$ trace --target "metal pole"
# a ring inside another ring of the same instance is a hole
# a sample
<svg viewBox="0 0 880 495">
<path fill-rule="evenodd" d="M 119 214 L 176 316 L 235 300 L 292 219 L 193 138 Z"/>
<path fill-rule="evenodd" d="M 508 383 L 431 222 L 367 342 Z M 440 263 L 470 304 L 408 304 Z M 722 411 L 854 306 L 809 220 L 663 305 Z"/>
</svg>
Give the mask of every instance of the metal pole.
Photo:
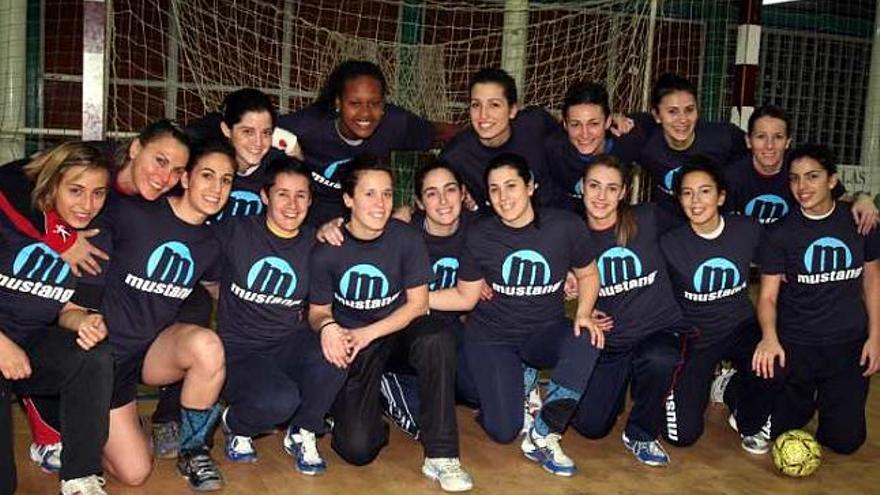
<svg viewBox="0 0 880 495">
<path fill-rule="evenodd" d="M 761 0 L 741 0 L 740 13 L 740 22 L 737 33 L 737 40 L 735 76 L 733 99 L 733 106 L 731 110 L 731 122 L 747 131 L 748 121 L 754 110 L 758 76 L 761 32 Z"/>
<path fill-rule="evenodd" d="M 284 114 L 290 111 L 289 104 L 291 79 L 293 26 L 293 0 L 285 0 L 283 8 L 282 54 L 281 63 L 279 109 L 280 113 Z"/>
<path fill-rule="evenodd" d="M 525 94 L 525 65 L 528 22 L 528 0 L 505 0 L 502 52 L 502 68 L 512 76 L 516 82 L 517 88 L 522 98 Z"/>
<path fill-rule="evenodd" d="M 658 0 L 651 0 L 647 38 L 647 56 L 645 64 L 644 77 L 642 89 L 641 110 L 648 111 L 650 106 L 650 96 L 652 83 L 654 54 L 654 41 L 656 30 L 656 26 L 658 7 Z"/>
<path fill-rule="evenodd" d="M 24 156 L 24 137 L 13 132 L 25 125 L 26 81 L 26 46 L 27 0 L 7 0 L 0 3 L 0 56 L 0 163 L 4 163 Z"/>
<path fill-rule="evenodd" d="M 179 59 L 179 43 L 181 32 L 180 28 L 179 5 L 177 0 L 170 1 L 170 15 L 169 24 L 170 28 L 167 35 L 167 48 L 165 68 L 165 77 L 166 81 L 165 90 L 165 99 L 164 114 L 165 118 L 176 120 L 177 108 L 179 73 L 178 67 Z"/>
<path fill-rule="evenodd" d="M 106 30 L 107 12 L 104 0 L 84 0 L 83 5 L 83 73 L 82 96 L 82 128 L 84 140 L 100 140 L 104 138 L 106 109 L 106 77 L 105 34 Z"/>
<path fill-rule="evenodd" d="M 880 0 L 876 0 L 875 5 L 875 18 L 870 70 L 865 107 L 865 116 L 863 128 L 861 154 L 861 166 L 866 167 L 870 175 L 871 191 L 875 193 L 880 192 Z"/>
</svg>

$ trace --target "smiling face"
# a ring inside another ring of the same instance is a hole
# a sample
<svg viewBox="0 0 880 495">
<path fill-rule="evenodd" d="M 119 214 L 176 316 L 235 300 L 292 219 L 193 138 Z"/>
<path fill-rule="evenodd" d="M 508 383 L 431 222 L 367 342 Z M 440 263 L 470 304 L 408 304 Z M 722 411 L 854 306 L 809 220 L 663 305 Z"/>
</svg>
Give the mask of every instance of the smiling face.
<svg viewBox="0 0 880 495">
<path fill-rule="evenodd" d="M 225 122 L 221 124 L 221 130 L 228 139 L 235 151 L 237 165 L 240 172 L 260 164 L 262 160 L 270 150 L 274 128 L 272 124 L 272 115 L 267 111 L 248 111 L 243 114 L 240 120 L 229 129 Z"/>
<path fill-rule="evenodd" d="M 584 202 L 589 220 L 592 225 L 612 225 L 616 223 L 619 203 L 625 200 L 626 189 L 623 182 L 623 178 L 619 170 L 603 165 L 595 165 L 590 167 L 584 178 Z"/>
<path fill-rule="evenodd" d="M 565 116 L 564 125 L 570 141 L 580 154 L 591 155 L 603 152 L 605 135 L 611 124 L 611 118 L 604 111 L 600 105 L 592 104 L 578 104 L 570 107 Z"/>
<path fill-rule="evenodd" d="M 192 210 L 206 217 L 219 213 L 225 205 L 231 191 L 235 170 L 235 165 L 230 157 L 223 153 L 213 152 L 201 156 L 190 171 L 185 174 L 181 183 L 185 190 L 183 199 Z"/>
<path fill-rule="evenodd" d="M 463 193 L 461 186 L 456 180 L 454 175 L 447 168 L 436 168 L 425 175 L 421 191 L 417 200 L 417 205 L 425 211 L 427 221 L 438 226 L 448 227 L 454 225 L 459 219 L 461 213 Z"/>
<path fill-rule="evenodd" d="M 336 103 L 339 114 L 339 130 L 347 139 L 366 139 L 373 135 L 384 114 L 384 99 L 381 82 L 373 77 L 364 75 L 350 80 L 345 83 L 341 96 L 337 99 Z"/>
<path fill-rule="evenodd" d="M 281 173 L 276 176 L 275 181 L 267 193 L 261 190 L 261 198 L 267 206 L 267 220 L 274 227 L 287 234 L 296 235 L 306 216 L 311 202 L 311 195 L 308 177 L 295 173 Z"/>
<path fill-rule="evenodd" d="M 503 145 L 509 138 L 511 134 L 511 120 L 516 116 L 517 110 L 516 105 L 511 105 L 505 97 L 503 86 L 495 82 L 476 83 L 471 90 L 469 112 L 471 124 L 479 139 L 482 144 L 489 147 L 497 147 Z"/>
<path fill-rule="evenodd" d="M 100 211 L 105 203 L 108 192 L 109 174 L 106 169 L 83 166 L 71 166 L 64 171 L 54 194 L 53 208 L 65 222 L 72 227 L 78 229 L 85 228 Z"/>
<path fill-rule="evenodd" d="M 358 173 L 357 181 L 354 188 L 353 195 L 343 194 L 343 200 L 346 206 L 351 209 L 351 216 L 348 229 L 358 238 L 369 239 L 379 236 L 384 230 L 391 215 L 393 204 L 393 182 L 390 174 L 382 170 L 363 170 Z"/>
<path fill-rule="evenodd" d="M 771 116 L 765 116 L 756 120 L 752 130 L 747 139 L 747 145 L 752 154 L 754 168 L 763 175 L 772 175 L 777 173 L 781 170 L 786 149 L 790 147 L 791 141 L 786 126 L 785 121 Z"/>
<path fill-rule="evenodd" d="M 826 213 L 832 207 L 834 202 L 832 192 L 838 181 L 836 174 L 830 175 L 818 161 L 810 157 L 803 157 L 792 162 L 789 174 L 789 178 L 791 191 L 803 210 L 808 214 L 819 215 Z"/>
<path fill-rule="evenodd" d="M 531 202 L 531 197 L 534 193 L 534 186 L 532 182 L 526 183 L 514 167 L 502 166 L 493 170 L 488 174 L 487 187 L 491 204 L 496 213 L 505 225 L 517 228 L 529 224 L 534 218 L 534 212 Z"/>
<path fill-rule="evenodd" d="M 694 95 L 686 91 L 675 91 L 664 96 L 657 107 L 652 112 L 656 120 L 662 127 L 666 141 L 674 148 L 679 149 L 687 148 L 692 142 L 695 136 L 695 129 L 698 118 L 697 104 Z"/>
<path fill-rule="evenodd" d="M 148 201 L 155 200 L 177 185 L 186 169 L 186 165 L 189 158 L 189 148 L 170 135 L 162 135 L 151 140 L 145 145 L 135 138 L 129 149 L 130 162 L 126 168 L 130 167 L 130 177 L 135 189 L 131 194 L 138 194 Z"/>
<path fill-rule="evenodd" d="M 703 171 L 693 171 L 686 174 L 682 179 L 679 199 L 681 206 L 693 229 L 698 232 L 710 232 L 718 226 L 720 219 L 719 207 L 725 202 L 725 193 L 719 190 L 718 184 L 710 174 Z"/>
</svg>

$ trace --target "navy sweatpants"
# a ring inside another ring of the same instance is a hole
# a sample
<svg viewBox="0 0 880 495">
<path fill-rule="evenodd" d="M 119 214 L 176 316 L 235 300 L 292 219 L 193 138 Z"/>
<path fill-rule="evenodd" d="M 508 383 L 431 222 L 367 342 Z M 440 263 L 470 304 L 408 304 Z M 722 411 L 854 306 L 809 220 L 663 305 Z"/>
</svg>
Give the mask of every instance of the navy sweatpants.
<svg viewBox="0 0 880 495">
<path fill-rule="evenodd" d="M 289 420 L 293 425 L 317 433 L 323 433 L 324 419 L 345 379 L 347 371 L 330 364 L 323 356 L 318 335 L 308 330 L 298 330 L 270 347 L 263 345 L 240 345 L 224 343 L 226 359 L 226 382 L 222 395 L 230 406 L 225 421 L 234 435 L 253 436 L 264 433 Z"/>
<path fill-rule="evenodd" d="M 664 401 L 671 387 L 674 370 L 681 360 L 681 349 L 680 338 L 670 329 L 665 329 L 649 335 L 633 346 L 625 349 L 606 349 L 601 353 L 571 425 L 584 436 L 595 439 L 604 437 L 610 432 L 625 404 L 627 386 L 632 382 L 633 405 L 625 429 L 628 438 L 638 441 L 651 441 L 657 438 L 662 427 L 664 412 Z"/>
<path fill-rule="evenodd" d="M 731 411 L 735 413 L 739 432 L 744 435 L 752 435 L 758 433 L 767 420 L 772 403 L 774 383 L 756 376 L 750 369 L 755 348 L 761 337 L 761 332 L 756 320 L 750 319 L 740 325 L 725 339 L 703 348 L 691 338 L 687 342 L 684 362 L 677 374 L 673 390 L 666 401 L 666 421 L 664 427 L 664 435 L 669 442 L 678 446 L 687 446 L 697 442 L 704 430 L 704 415 L 709 399 L 710 389 L 717 365 L 723 360 L 731 360 L 737 370 L 736 380 L 725 394 L 725 399 Z"/>
<path fill-rule="evenodd" d="M 772 410 L 771 434 L 773 438 L 788 430 L 802 428 L 810 421 L 814 414 L 818 412 L 817 440 L 823 445 L 840 454 L 850 454 L 859 449 L 866 439 L 866 424 L 865 411 L 870 380 L 862 375 L 864 368 L 859 363 L 864 341 L 821 346 L 810 346 L 782 343 L 786 354 L 786 367 L 775 369 L 782 381 L 782 391 L 775 398 Z"/>
<path fill-rule="evenodd" d="M 562 319 L 525 335 L 517 342 L 501 341 L 465 340 L 464 352 L 478 392 L 480 407 L 479 421 L 484 429 L 493 440 L 503 443 L 512 442 L 523 427 L 523 363 L 538 369 L 552 369 L 551 382 L 574 392 L 579 396 L 584 392 L 600 353 L 590 342 L 589 332 L 583 331 L 579 337 L 574 337 L 572 320 Z M 574 414 L 576 403 L 568 407 L 554 408 L 546 401 L 540 415 L 554 433 L 562 433 Z M 467 332 L 472 332 L 474 323 L 468 321 Z"/>
</svg>

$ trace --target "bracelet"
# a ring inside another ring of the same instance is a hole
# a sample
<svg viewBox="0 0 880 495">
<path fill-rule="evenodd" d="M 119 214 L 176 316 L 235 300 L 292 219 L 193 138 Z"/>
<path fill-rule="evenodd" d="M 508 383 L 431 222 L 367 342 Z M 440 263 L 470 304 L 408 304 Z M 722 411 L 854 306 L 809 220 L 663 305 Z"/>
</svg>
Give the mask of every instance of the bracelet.
<svg viewBox="0 0 880 495">
<path fill-rule="evenodd" d="M 326 327 L 332 324 L 336 324 L 337 323 L 336 321 L 331 319 L 331 320 L 328 321 L 322 324 L 318 329 L 318 333 L 321 333 L 325 327 Z"/>
</svg>

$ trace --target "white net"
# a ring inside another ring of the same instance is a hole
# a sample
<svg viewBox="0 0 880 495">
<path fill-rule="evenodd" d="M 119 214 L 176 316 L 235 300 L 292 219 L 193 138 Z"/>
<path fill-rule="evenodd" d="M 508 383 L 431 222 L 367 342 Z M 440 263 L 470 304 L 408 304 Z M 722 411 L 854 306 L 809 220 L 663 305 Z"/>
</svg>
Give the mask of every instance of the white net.
<svg viewBox="0 0 880 495">
<path fill-rule="evenodd" d="M 299 109 L 314 98 L 324 78 L 337 63 L 353 57 L 375 61 L 389 80 L 389 99 L 433 120 L 463 121 L 468 77 L 483 66 L 500 66 L 505 27 L 504 2 L 353 0 L 332 0 L 293 2 L 198 0 L 114 0 L 112 16 L 110 124 L 116 129 L 133 129 L 162 113 L 185 121 L 217 106 L 225 94 L 236 87 L 255 86 L 275 96 L 283 111 Z M 645 73 L 648 0 L 593 0 L 572 5 L 547 4 L 529 5 L 525 33 L 524 87 L 519 89 L 524 103 L 557 107 L 567 86 L 575 79 L 588 78 L 608 83 L 619 108 L 637 108 Z"/>
</svg>

